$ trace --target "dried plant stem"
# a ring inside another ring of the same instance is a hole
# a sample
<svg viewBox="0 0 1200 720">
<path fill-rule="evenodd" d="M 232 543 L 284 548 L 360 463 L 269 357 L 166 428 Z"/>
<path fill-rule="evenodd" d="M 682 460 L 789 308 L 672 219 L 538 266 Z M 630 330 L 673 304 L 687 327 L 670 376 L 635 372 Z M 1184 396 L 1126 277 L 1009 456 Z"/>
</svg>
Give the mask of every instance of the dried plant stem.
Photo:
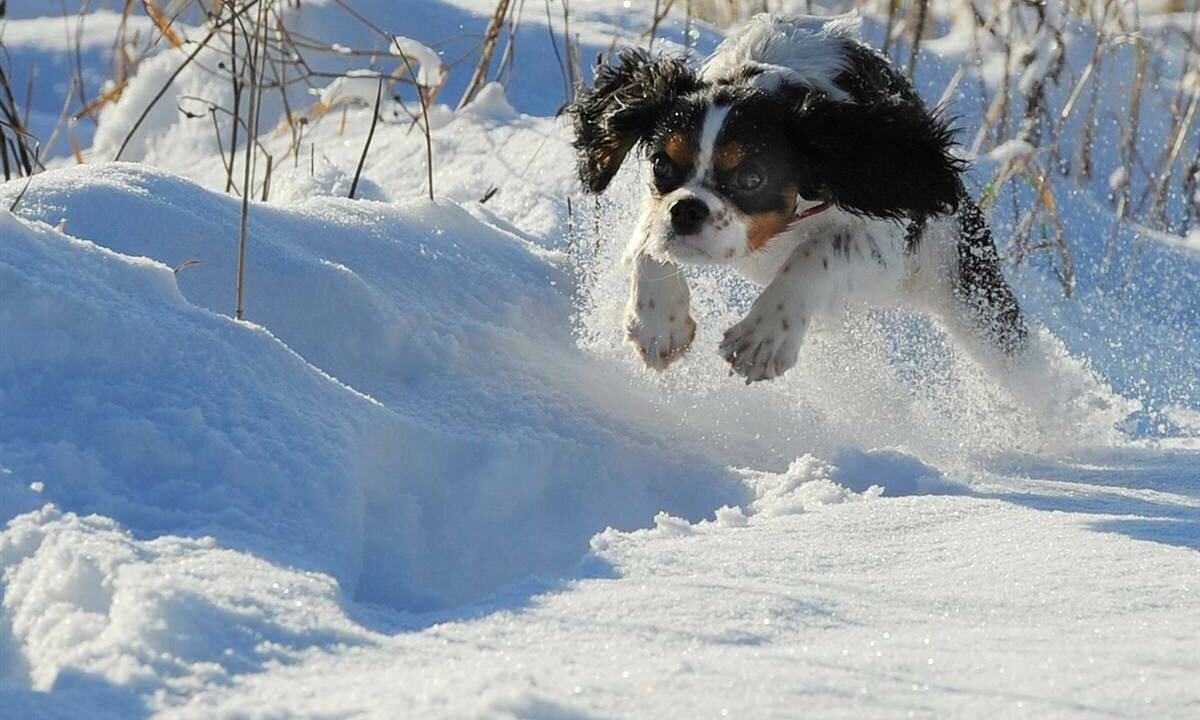
<svg viewBox="0 0 1200 720">
<path fill-rule="evenodd" d="M 455 110 L 460 110 L 468 104 L 483 85 L 500 32 L 509 8 L 510 0 L 498 0 L 497 6 L 488 24 L 483 45 L 477 65 L 464 93 Z"/>
<path fill-rule="evenodd" d="M 243 86 L 241 82 L 238 70 L 238 56 L 237 47 L 238 27 L 241 23 L 237 16 L 238 12 L 236 6 L 231 0 L 228 4 L 231 14 L 238 21 L 231 24 L 230 53 L 230 59 L 231 67 L 230 76 L 233 94 L 233 115 L 235 119 L 231 132 L 229 160 L 226 179 L 225 192 L 229 193 L 233 186 L 233 175 L 237 152 L 238 138 L 238 124 Z"/>
<path fill-rule="evenodd" d="M 909 78 L 915 81 L 915 73 L 923 32 L 927 17 L 929 0 L 919 0 L 917 20 L 914 30 L 914 38 L 910 51 L 907 72 Z"/>
<path fill-rule="evenodd" d="M 652 52 L 654 43 L 657 37 L 658 26 L 670 11 L 674 3 L 674 0 L 667 0 L 665 7 L 662 7 L 662 0 L 655 0 L 655 6 L 652 18 L 652 23 L 646 34 L 649 35 L 647 49 Z"/>
<path fill-rule="evenodd" d="M 2 66 L 0 66 L 0 160 L 3 164 L 3 169 L 6 181 L 12 177 L 14 170 L 9 163 L 9 152 L 17 166 L 17 174 L 32 175 L 35 170 L 35 166 L 40 167 L 36 138 L 24 128 L 8 78 Z"/>
<path fill-rule="evenodd" d="M 273 164 L 273 155 L 266 155 L 266 168 L 262 185 L 261 200 L 264 203 L 268 201 L 270 184 L 272 178 Z"/>
<path fill-rule="evenodd" d="M 375 100 L 370 128 L 359 159 L 348 196 L 350 199 L 354 199 L 360 178 L 369 150 L 377 124 L 382 95 L 382 91 L 384 79 L 381 74 L 378 79 L 377 95 Z"/>
<path fill-rule="evenodd" d="M 1130 100 L 1128 120 L 1123 129 L 1121 141 L 1121 156 L 1122 166 L 1126 172 L 1126 181 L 1122 184 L 1118 198 L 1117 217 L 1109 237 L 1102 269 L 1104 275 L 1108 274 L 1112 266 L 1120 229 L 1128 216 L 1132 190 L 1128 174 L 1134 163 L 1140 109 L 1147 59 L 1147 53 L 1144 43 L 1137 42 L 1137 58 L 1134 65 L 1132 94 Z"/>
<path fill-rule="evenodd" d="M 258 21 L 254 27 L 255 32 L 250 41 L 249 49 L 250 93 L 248 100 L 248 111 L 249 115 L 243 164 L 242 203 L 239 242 L 236 293 L 235 318 L 241 321 L 244 317 L 245 263 L 248 240 L 248 221 L 250 194 L 253 179 L 254 147 L 257 138 L 261 100 L 261 78 L 265 61 L 262 55 L 266 52 L 265 43 L 258 37 L 260 32 L 265 33 L 265 14 L 266 3 L 259 3 L 258 8 Z"/>
<path fill-rule="evenodd" d="M 1183 149 L 1185 139 L 1188 135 L 1197 115 L 1197 108 L 1200 103 L 1200 88 L 1192 91 L 1191 99 L 1182 115 L 1178 117 L 1173 130 L 1172 139 L 1163 157 L 1156 175 L 1158 179 L 1154 202 L 1150 211 L 1150 215 L 1159 215 L 1162 226 L 1166 230 L 1165 203 L 1173 175 L 1174 166 Z"/>
<path fill-rule="evenodd" d="M 168 78 L 160 89 L 143 110 L 123 141 L 114 157 L 114 161 L 119 161 L 124 151 L 153 108 L 173 85 L 179 75 L 197 56 L 226 24 L 233 22 L 233 17 L 215 22 L 203 39 L 199 41 L 193 50 Z M 263 0 L 250 0 L 244 10 L 260 3 Z"/>
<path fill-rule="evenodd" d="M 427 188 L 430 201 L 434 202 L 433 171 L 433 158 L 431 134 L 427 110 L 428 102 L 418 83 L 411 63 L 397 40 L 393 37 L 393 45 L 400 54 L 412 81 L 418 88 L 418 96 L 421 108 L 423 123 L 423 131 L 425 140 L 427 161 Z"/>
<path fill-rule="evenodd" d="M 892 35 L 895 25 L 895 13 L 900 0 L 888 0 L 888 8 L 882 46 L 882 54 L 890 57 L 889 53 L 891 47 Z"/>
<path fill-rule="evenodd" d="M 559 51 L 550 10 L 550 0 L 545 0 L 545 4 L 547 27 L 553 52 L 560 68 L 560 72 L 563 79 L 564 87 L 564 96 L 568 99 L 572 97 L 573 90 L 569 78 L 569 74 L 567 70 L 562 56 Z M 614 37 L 614 44 L 616 40 Z"/>
</svg>

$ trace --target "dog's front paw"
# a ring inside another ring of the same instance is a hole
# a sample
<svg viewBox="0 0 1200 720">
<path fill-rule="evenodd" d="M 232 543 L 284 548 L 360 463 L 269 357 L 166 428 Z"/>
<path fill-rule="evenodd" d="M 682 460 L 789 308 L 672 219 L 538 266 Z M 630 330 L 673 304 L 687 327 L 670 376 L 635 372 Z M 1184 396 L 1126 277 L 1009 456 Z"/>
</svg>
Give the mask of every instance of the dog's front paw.
<svg viewBox="0 0 1200 720">
<path fill-rule="evenodd" d="M 719 347 L 719 352 L 731 366 L 731 372 L 744 377 L 747 383 L 779 377 L 796 364 L 800 345 L 807 327 L 807 318 L 789 318 L 781 309 L 776 312 L 760 312 L 753 308 L 749 315 L 726 332 Z"/>
<path fill-rule="evenodd" d="M 666 314 L 647 314 L 629 313 L 625 322 L 627 337 L 636 348 L 647 366 L 657 371 L 663 371 L 686 352 L 695 336 L 697 326 L 685 307 L 677 312 Z"/>
</svg>

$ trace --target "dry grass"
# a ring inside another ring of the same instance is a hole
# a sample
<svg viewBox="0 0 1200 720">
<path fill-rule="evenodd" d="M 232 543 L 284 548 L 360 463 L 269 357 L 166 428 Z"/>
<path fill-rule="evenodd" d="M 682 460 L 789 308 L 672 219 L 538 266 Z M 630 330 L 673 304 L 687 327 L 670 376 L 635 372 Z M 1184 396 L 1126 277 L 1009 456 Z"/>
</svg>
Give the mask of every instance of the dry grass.
<svg viewBox="0 0 1200 720">
<path fill-rule="evenodd" d="M 686 39 L 694 22 L 730 26 L 759 11 L 802 10 L 825 14 L 855 10 L 866 16 L 887 55 L 911 74 L 922 74 L 920 46 L 953 30 L 968 33 L 975 55 L 957 71 L 941 96 L 978 105 L 980 121 L 966 145 L 979 158 L 1018 142 L 1021 152 L 1004 152 L 982 189 L 984 204 L 994 216 L 1004 212 L 1011 232 L 1002 249 L 1012 263 L 1050 252 L 1068 294 L 1074 283 L 1073 246 L 1061 214 L 1063 200 L 1076 192 L 1107 193 L 1116 224 L 1110 229 L 1104 272 L 1127 278 L 1139 254 L 1121 249 L 1122 228 L 1136 226 L 1183 236 L 1200 221 L 1200 132 L 1200 0 L 1174 0 L 1137 4 L 1105 0 L 1072 0 L 1058 4 L 1024 0 L 937 2 L 910 0 L 654 0 L 654 13 L 641 38 L 652 48 L 668 23 L 683 24 Z M 7 179 L 39 172 L 46 147 L 64 130 L 81 162 L 85 157 L 73 133 L 73 122 L 90 122 L 102 108 L 120 99 L 143 58 L 166 49 L 180 56 L 179 68 L 143 110 L 147 115 L 179 75 L 209 48 L 227 60 L 207 70 L 228 82 L 230 106 L 209 98 L 185 98 L 179 112 L 212 126 L 228 191 L 245 199 L 269 197 L 271 169 L 282 159 L 269 153 L 259 128 L 264 97 L 285 108 L 281 122 L 264 132 L 290 137 L 285 154 L 296 168 L 307 153 L 310 167 L 318 148 L 306 139 L 310 126 L 361 100 L 353 97 L 296 105 L 294 88 L 322 88 L 343 74 L 316 71 L 321 57 L 357 60 L 378 79 L 372 135 L 385 97 L 395 102 L 403 118 L 425 133 L 428 195 L 433 198 L 435 170 L 427 111 L 444 85 L 447 69 L 433 86 L 421 86 L 410 59 L 397 46 L 392 35 L 357 13 L 352 0 L 334 0 L 338 8 L 377 37 L 375 47 L 348 48 L 298 33 L 286 20 L 300 0 L 121 0 L 125 21 L 140 15 L 150 19 L 150 32 L 136 32 L 131 22 L 123 22 L 114 40 L 114 59 L 104 91 L 89 97 L 83 82 L 78 20 L 72 83 L 50 143 L 41 143 L 27 131 L 19 85 L 0 64 L 0 163 Z M 485 81 L 509 73 L 525 1 L 497 0 L 493 12 L 473 34 L 478 44 L 444 66 L 466 64 L 473 69 L 458 107 L 470 101 Z M 537 0 L 530 12 L 543 12 L 563 80 L 563 102 L 568 102 L 584 73 L 579 40 L 573 34 L 571 0 Z M 1098 166 L 1096 147 L 1111 142 L 1121 171 Z M 1184 48 L 1182 66 L 1162 62 L 1163 47 Z M 204 33 L 191 39 L 180 28 L 181 18 Z M 417 108 L 401 99 L 402 86 L 415 93 Z M 368 135 L 354 184 L 371 149 Z M 1166 12 L 1175 12 L 1173 24 L 1160 21 Z M 1147 132 L 1148 119 L 1155 119 L 1155 132 Z M 1122 98 L 1118 112 L 1108 100 Z M 1144 16 L 1147 4 L 1159 15 Z"/>
</svg>

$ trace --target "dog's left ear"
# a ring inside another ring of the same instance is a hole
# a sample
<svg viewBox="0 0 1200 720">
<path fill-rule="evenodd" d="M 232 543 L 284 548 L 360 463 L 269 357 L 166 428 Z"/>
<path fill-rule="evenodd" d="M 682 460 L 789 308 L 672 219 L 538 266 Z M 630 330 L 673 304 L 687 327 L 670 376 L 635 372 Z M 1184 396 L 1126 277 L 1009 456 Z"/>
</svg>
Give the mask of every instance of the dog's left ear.
<svg viewBox="0 0 1200 720">
<path fill-rule="evenodd" d="M 574 120 L 575 146 L 579 152 L 578 172 L 586 190 L 597 193 L 605 189 L 631 149 L 649 136 L 668 109 L 679 96 L 702 87 L 702 83 L 683 59 L 668 57 L 651 58 L 645 50 L 627 49 L 618 54 L 617 62 L 597 67 L 595 88 L 583 89 L 568 109 Z"/>
<path fill-rule="evenodd" d="M 882 218 L 898 218 L 910 215 L 926 216 L 956 210 L 962 189 L 961 174 L 964 163 L 953 155 L 954 133 L 948 120 L 939 112 L 931 113 L 918 104 L 899 100 L 889 100 L 868 104 L 832 101 L 822 98 L 810 98 L 795 111 L 792 132 L 811 186 L 821 199 L 833 201 L 848 211 Z"/>
</svg>

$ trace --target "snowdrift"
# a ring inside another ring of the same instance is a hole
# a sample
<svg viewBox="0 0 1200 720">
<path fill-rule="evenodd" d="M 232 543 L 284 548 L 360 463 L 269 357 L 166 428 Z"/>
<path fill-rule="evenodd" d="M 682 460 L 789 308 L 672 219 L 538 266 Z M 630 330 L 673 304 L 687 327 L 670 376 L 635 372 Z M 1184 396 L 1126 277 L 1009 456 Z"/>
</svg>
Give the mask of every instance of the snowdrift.
<svg viewBox="0 0 1200 720">
<path fill-rule="evenodd" d="M 635 528 L 662 509 L 693 519 L 744 496 L 726 468 L 690 458 L 640 419 L 588 412 L 601 392 L 611 406 L 621 406 L 620 391 L 605 386 L 605 370 L 573 346 L 567 280 L 551 261 L 451 204 L 396 206 L 333 200 L 314 202 L 301 211 L 256 207 L 248 259 L 249 315 L 262 325 L 236 323 L 215 313 L 232 302 L 238 202 L 141 166 L 113 165 L 44 175 L 26 193 L 26 207 L 126 256 L 9 217 L 7 222 L 25 254 L 4 257 L 14 304 L 41 310 L 7 314 L 4 335 L 16 341 L 5 366 L 6 438 L 22 437 L 20 448 L 3 448 L 12 484 L 40 483 L 40 496 L 20 498 L 114 518 L 141 537 L 171 532 L 207 534 L 289 564 L 331 574 L 359 597 L 408 609 L 427 609 L 471 599 L 525 573 L 569 570 L 593 533 L 609 525 Z M 201 263 L 171 272 L 189 259 Z"/>
</svg>

